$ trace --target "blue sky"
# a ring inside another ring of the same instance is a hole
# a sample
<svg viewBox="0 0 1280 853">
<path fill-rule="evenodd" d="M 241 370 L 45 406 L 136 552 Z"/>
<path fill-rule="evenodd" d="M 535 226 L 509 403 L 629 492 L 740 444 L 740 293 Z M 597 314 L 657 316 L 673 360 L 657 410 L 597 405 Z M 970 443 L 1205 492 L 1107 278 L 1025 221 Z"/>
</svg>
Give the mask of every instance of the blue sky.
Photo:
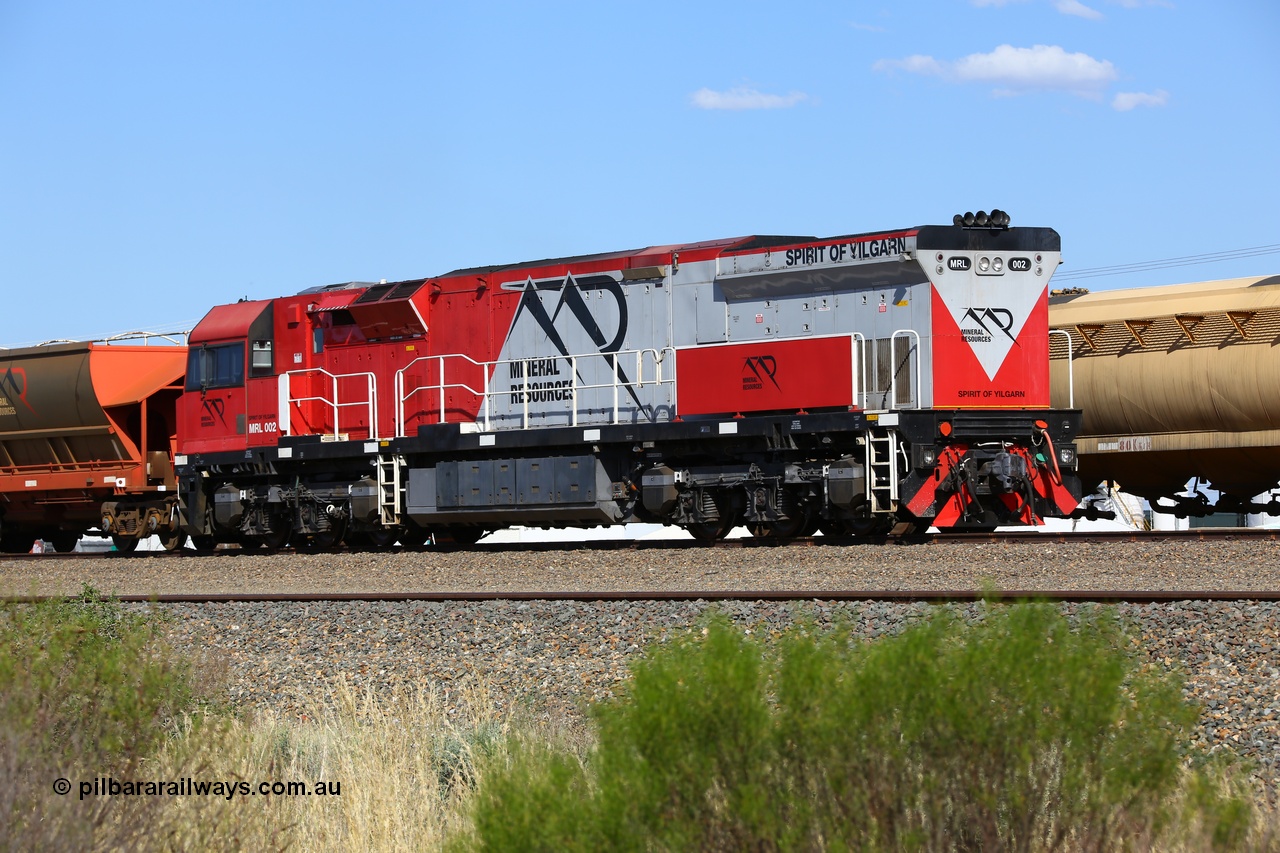
<svg viewBox="0 0 1280 853">
<path fill-rule="evenodd" d="M 0 346 L 190 325 L 215 303 L 280 295 L 335 281 L 418 278 L 460 267 L 759 233 L 830 235 L 945 222 L 958 211 L 1003 208 L 1017 224 L 1053 226 L 1062 234 L 1067 271 L 1280 245 L 1280 5 L 1273 1 L 957 0 L 950 2 L 637 3 L 237 2 L 201 3 L 2 0 L 0 9 Z M 1280 252 L 1221 262 L 1070 282 L 1099 289 L 1280 272 Z"/>
</svg>

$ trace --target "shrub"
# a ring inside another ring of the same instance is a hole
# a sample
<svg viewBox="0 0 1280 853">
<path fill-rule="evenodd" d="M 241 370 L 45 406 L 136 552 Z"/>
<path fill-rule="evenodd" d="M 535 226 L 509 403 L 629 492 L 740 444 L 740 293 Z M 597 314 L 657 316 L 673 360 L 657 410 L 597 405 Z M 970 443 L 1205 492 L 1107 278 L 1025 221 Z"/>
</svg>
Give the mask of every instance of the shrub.
<svg viewBox="0 0 1280 853">
<path fill-rule="evenodd" d="M 105 802 L 80 801 L 75 792 L 57 797 L 51 787 L 55 779 L 81 780 L 113 775 L 126 777 L 174 731 L 174 721 L 197 704 L 192 666 L 159 642 L 155 625 L 145 617 L 126 614 L 116 602 L 100 600 L 96 592 L 87 586 L 80 597 L 32 605 L 0 604 L 0 769 L 9 781 L 0 797 L 0 836 L 17 847 L 84 847 L 107 814 Z"/>
<path fill-rule="evenodd" d="M 821 634 L 795 629 L 770 648 L 744 636 L 723 619 L 714 619 L 701 633 L 657 650 L 633 667 L 633 679 L 623 698 L 594 711 L 599 745 L 581 760 L 556 750 L 526 748 L 483 776 L 473 810 L 475 832 L 460 845 L 483 849 L 710 849 L 1023 850 L 1092 849 L 1153 845 L 1228 846 L 1244 839 L 1252 819 L 1245 799 L 1209 783 L 1208 774 L 1188 770 L 1181 750 L 1196 716 L 1173 677 L 1147 668 L 1126 651 L 1125 634 L 1103 613 L 1072 627 L 1053 606 L 991 606 L 979 622 L 964 622 L 943 611 L 896 637 L 860 645 L 844 631 Z"/>
</svg>

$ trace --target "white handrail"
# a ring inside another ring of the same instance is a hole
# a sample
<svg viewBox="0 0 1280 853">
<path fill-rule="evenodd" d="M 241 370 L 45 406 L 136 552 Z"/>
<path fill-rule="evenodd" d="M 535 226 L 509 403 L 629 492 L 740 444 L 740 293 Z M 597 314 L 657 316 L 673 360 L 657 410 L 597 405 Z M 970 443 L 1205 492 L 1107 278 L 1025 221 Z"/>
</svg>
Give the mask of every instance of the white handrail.
<svg viewBox="0 0 1280 853">
<path fill-rule="evenodd" d="M 866 339 L 861 333 L 851 332 L 850 337 L 853 367 L 854 371 L 852 390 L 853 395 L 852 399 L 853 405 L 859 408 L 866 408 L 860 387 L 864 378 Z"/>
<path fill-rule="evenodd" d="M 915 329 L 900 329 L 893 332 L 890 339 L 890 356 L 891 366 L 888 409 L 896 408 L 896 376 L 898 371 L 895 366 L 896 362 L 896 340 L 900 337 L 909 336 L 915 339 L 916 357 L 916 374 L 915 393 L 917 398 L 915 407 L 919 408 L 920 404 L 919 398 L 922 393 L 921 352 L 920 335 Z"/>
<path fill-rule="evenodd" d="M 1049 335 L 1060 334 L 1066 338 L 1067 344 L 1068 377 L 1069 389 L 1069 403 L 1068 408 L 1074 409 L 1074 389 L 1073 366 L 1073 343 L 1071 335 L 1067 330 L 1059 329 L 1049 329 Z"/>
<path fill-rule="evenodd" d="M 405 404 L 412 396 L 424 391 L 436 391 L 440 393 L 439 423 L 445 423 L 445 391 L 454 388 L 462 389 L 483 399 L 481 419 L 485 431 L 490 431 L 492 423 L 492 401 L 503 396 L 520 396 L 522 430 L 530 428 L 530 370 L 523 369 L 519 388 L 495 390 L 491 387 L 491 379 L 502 366 L 527 363 L 531 357 L 479 362 L 464 354 L 454 354 L 418 357 L 400 369 L 395 376 L 396 416 L 396 436 L 405 436 L 407 427 Z M 565 359 L 569 362 L 571 378 L 568 388 L 570 408 L 570 425 L 577 426 L 579 421 L 578 398 L 582 391 L 611 389 L 613 396 L 613 424 L 621 421 L 621 399 L 619 391 L 624 387 L 641 388 L 648 384 L 674 384 L 674 357 L 672 359 L 672 378 L 664 378 L 663 367 L 669 355 L 674 356 L 675 347 L 663 347 L 621 351 L 614 353 L 588 353 L 552 357 Z M 587 384 L 578 382 L 578 361 L 590 358 L 605 358 L 612 368 L 610 382 Z M 481 369 L 484 381 L 481 389 L 474 388 L 466 382 L 446 382 L 447 359 Z M 437 382 L 407 387 L 406 374 L 413 365 L 434 359 L 438 365 Z M 628 382 L 620 381 L 617 367 L 619 358 L 635 355 L 636 377 Z M 646 363 L 652 364 L 652 378 L 645 378 Z"/>
<path fill-rule="evenodd" d="M 320 367 L 285 372 L 278 376 L 278 410 L 277 423 L 282 435 L 291 435 L 291 404 L 314 400 L 332 407 L 334 428 L 333 433 L 335 440 L 340 436 L 339 419 L 339 408 L 363 405 L 367 408 L 370 438 L 380 438 L 377 417 L 377 397 L 376 378 L 373 372 L 342 374 L 333 374 Z M 320 396 L 293 397 L 291 393 L 291 377 L 310 373 L 320 373 L 332 381 L 333 399 Z M 366 401 L 338 402 L 338 383 L 340 379 L 365 377 L 368 397 Z"/>
</svg>

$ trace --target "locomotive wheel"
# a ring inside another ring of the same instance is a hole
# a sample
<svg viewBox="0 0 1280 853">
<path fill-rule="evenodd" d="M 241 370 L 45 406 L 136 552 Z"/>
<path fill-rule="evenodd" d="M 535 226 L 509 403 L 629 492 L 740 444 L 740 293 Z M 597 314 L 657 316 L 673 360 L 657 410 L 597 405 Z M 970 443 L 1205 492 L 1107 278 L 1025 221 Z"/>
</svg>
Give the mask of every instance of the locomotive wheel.
<svg viewBox="0 0 1280 853">
<path fill-rule="evenodd" d="M 436 544 L 451 544 L 465 546 L 475 545 L 488 531 L 481 527 L 459 526 L 449 526 L 436 533 Z"/>
<path fill-rule="evenodd" d="M 384 527 L 367 531 L 364 535 L 370 548 L 375 551 L 386 551 L 393 547 L 396 543 L 400 532 L 395 528 L 388 528 Z"/>
<path fill-rule="evenodd" d="M 944 534 L 953 533 L 983 533 L 987 534 L 995 532 L 998 525 L 992 524 L 983 524 L 985 525 L 955 526 L 938 527 L 939 532 Z"/>
<path fill-rule="evenodd" d="M 111 537 L 115 550 L 119 553 L 126 554 L 134 552 L 137 548 L 139 544 L 139 538 L 117 534 L 112 534 Z"/>
<path fill-rule="evenodd" d="M 735 525 L 733 518 L 722 518 L 717 520 L 701 522 L 692 522 L 686 525 L 686 529 L 696 540 L 705 544 L 712 544 L 725 538 Z"/>
<path fill-rule="evenodd" d="M 308 553 L 317 553 L 334 550 L 341 545 L 346 531 L 344 523 L 335 523 L 334 527 L 327 531 L 323 531 L 311 534 L 297 545 L 298 550 Z"/>
<path fill-rule="evenodd" d="M 191 542 L 197 551 L 201 553 L 211 553 L 215 551 L 217 547 L 217 541 L 215 537 L 210 535 L 200 535 L 191 537 Z"/>
<path fill-rule="evenodd" d="M 58 531 L 52 535 L 50 541 L 55 551 L 59 553 L 68 553 L 73 552 L 80 539 L 81 533 L 73 531 Z"/>
<path fill-rule="evenodd" d="M 255 534 L 245 537 L 242 545 L 246 550 L 254 548 L 262 547 L 269 551 L 274 552 L 284 548 L 288 544 L 291 534 L 291 530 L 287 528 L 282 528 L 263 534 Z"/>
<path fill-rule="evenodd" d="M 857 536 L 874 536 L 887 535 L 894 527 L 894 518 L 873 517 L 854 519 L 846 523 L 848 535 Z"/>
<path fill-rule="evenodd" d="M 415 525 L 410 525 L 403 532 L 400 537 L 400 541 L 403 547 L 407 549 L 418 549 L 424 547 L 431 536 L 430 530 Z"/>
<path fill-rule="evenodd" d="M 809 527 L 809 519 L 803 514 L 796 517 L 792 517 L 770 521 L 755 527 L 762 528 L 762 532 L 756 532 L 756 528 L 752 530 L 753 535 L 779 539 L 789 539 L 810 534 L 805 533 L 806 528 Z"/>
<path fill-rule="evenodd" d="M 816 511 L 812 511 L 807 513 L 804 525 L 798 536 L 803 537 L 811 537 L 818 532 L 823 521 Z"/>
</svg>

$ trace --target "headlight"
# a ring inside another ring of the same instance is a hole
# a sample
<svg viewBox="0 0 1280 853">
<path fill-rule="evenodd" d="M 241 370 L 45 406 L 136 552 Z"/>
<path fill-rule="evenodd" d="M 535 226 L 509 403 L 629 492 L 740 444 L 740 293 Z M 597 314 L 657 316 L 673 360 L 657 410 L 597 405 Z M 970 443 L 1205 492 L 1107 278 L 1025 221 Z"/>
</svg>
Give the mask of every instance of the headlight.
<svg viewBox="0 0 1280 853">
<path fill-rule="evenodd" d="M 937 463 L 937 448 L 927 446 L 925 447 L 917 447 L 913 449 L 913 457 L 914 467 L 919 468 L 931 468 Z"/>
</svg>

